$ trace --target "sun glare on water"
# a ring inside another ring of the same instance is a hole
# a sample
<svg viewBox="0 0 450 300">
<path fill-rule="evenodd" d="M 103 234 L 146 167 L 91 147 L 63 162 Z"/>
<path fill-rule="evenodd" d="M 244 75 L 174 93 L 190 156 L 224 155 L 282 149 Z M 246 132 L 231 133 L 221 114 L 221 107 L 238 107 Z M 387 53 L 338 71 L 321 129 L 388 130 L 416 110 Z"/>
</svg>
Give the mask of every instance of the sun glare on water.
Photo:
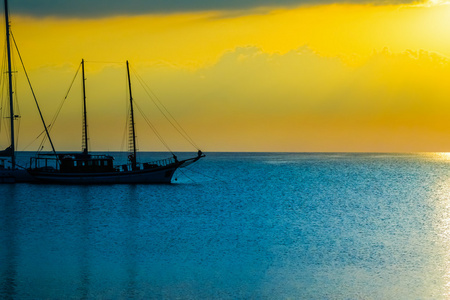
<svg viewBox="0 0 450 300">
<path fill-rule="evenodd" d="M 435 154 L 437 155 L 436 156 L 441 160 L 446 161 L 450 161 L 450 152 L 439 152 Z"/>
<path fill-rule="evenodd" d="M 435 153 L 437 157 L 441 158 L 439 159 L 450 161 L 450 152 L 437 152 L 439 153 Z"/>
<path fill-rule="evenodd" d="M 450 162 L 450 152 L 425 152 L 420 154 L 428 160 L 437 161 L 441 161 Z"/>
</svg>

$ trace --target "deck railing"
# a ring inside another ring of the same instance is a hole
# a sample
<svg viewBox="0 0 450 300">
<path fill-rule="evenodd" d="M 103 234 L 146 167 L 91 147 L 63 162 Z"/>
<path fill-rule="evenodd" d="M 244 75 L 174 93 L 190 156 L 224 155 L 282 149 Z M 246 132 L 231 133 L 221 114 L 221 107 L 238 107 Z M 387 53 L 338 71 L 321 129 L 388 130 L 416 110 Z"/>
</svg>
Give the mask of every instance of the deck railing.
<svg viewBox="0 0 450 300">
<path fill-rule="evenodd" d="M 59 170 L 59 159 L 55 157 L 31 157 L 30 160 L 30 166 L 31 168 L 40 169 L 44 168 L 49 170 L 53 169 L 54 170 Z"/>
<path fill-rule="evenodd" d="M 175 159 L 173 158 L 165 158 L 167 159 L 156 160 L 158 161 L 149 162 L 148 164 L 152 165 L 156 165 L 162 167 L 167 166 L 167 165 L 175 163 Z"/>
<path fill-rule="evenodd" d="M 172 164 L 176 162 L 174 158 L 165 158 L 167 159 L 162 159 L 150 162 L 143 163 L 139 163 L 138 165 L 138 169 L 146 169 L 160 167 L 164 167 L 168 165 Z"/>
<path fill-rule="evenodd" d="M 164 167 L 168 165 L 172 164 L 176 162 L 174 158 L 165 158 L 167 159 L 162 159 L 154 161 L 142 163 L 136 163 L 136 166 L 137 170 L 142 170 L 161 167 Z M 127 162 L 129 163 L 115 166 L 116 171 L 128 171 L 132 170 L 132 162 Z"/>
<path fill-rule="evenodd" d="M 30 157 L 30 164 L 31 168 L 40 169 L 47 169 L 47 171 L 52 171 L 50 170 L 58 171 L 60 167 L 60 159 L 55 157 L 41 157 Z M 167 159 L 162 159 L 150 162 L 142 163 L 137 163 L 136 165 L 138 170 L 154 168 L 167 166 L 176 162 L 175 158 L 165 158 Z M 127 171 L 132 170 L 132 164 L 129 162 L 126 164 L 114 166 L 116 171 Z M 104 156 L 93 156 L 90 158 L 104 158 Z"/>
</svg>

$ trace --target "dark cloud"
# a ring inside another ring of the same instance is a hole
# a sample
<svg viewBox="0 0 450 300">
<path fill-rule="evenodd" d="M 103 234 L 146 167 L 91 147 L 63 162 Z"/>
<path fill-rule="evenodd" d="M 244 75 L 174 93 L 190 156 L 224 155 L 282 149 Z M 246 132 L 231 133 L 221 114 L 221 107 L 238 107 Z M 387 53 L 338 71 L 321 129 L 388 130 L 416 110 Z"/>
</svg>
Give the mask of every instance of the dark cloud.
<svg viewBox="0 0 450 300">
<path fill-rule="evenodd" d="M 129 0 L 125 1 L 113 0 L 82 0 L 72 1 L 50 0 L 9 0 L 10 12 L 38 16 L 88 17 L 99 16 L 157 13 L 183 12 L 190 11 L 219 10 L 240 10 L 261 7 L 272 7 L 310 5 L 338 3 L 356 3 L 391 4 L 412 3 L 414 0 L 188 0 Z"/>
</svg>

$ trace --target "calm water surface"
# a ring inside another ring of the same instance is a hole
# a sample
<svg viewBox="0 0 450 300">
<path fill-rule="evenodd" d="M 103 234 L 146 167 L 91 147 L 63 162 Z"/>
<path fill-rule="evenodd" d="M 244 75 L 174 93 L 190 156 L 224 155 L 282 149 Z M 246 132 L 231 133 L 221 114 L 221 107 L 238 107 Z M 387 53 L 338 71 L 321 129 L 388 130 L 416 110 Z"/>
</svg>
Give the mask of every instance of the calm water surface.
<svg viewBox="0 0 450 300">
<path fill-rule="evenodd" d="M 450 156 L 442 154 L 326 154 L 217 153 L 209 155 L 201 162 L 177 173 L 174 185 L 123 185 L 89 186 L 34 185 L 26 184 L 0 185 L 0 298 L 25 299 L 342 299 L 450 299 Z"/>
</svg>

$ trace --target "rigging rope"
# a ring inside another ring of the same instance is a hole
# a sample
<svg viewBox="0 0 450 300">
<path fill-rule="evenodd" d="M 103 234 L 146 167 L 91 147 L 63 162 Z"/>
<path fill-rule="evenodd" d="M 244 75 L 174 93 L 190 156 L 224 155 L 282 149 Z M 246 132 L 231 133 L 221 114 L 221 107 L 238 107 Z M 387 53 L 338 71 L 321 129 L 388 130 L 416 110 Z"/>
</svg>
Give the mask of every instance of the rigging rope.
<svg viewBox="0 0 450 300">
<path fill-rule="evenodd" d="M 14 82 L 13 87 L 14 85 L 13 102 L 15 115 L 13 117 L 15 121 L 17 115 L 17 120 L 15 128 L 16 133 L 15 136 L 15 145 L 16 149 L 19 149 L 19 138 L 21 121 L 20 117 L 21 113 L 20 112 L 20 108 L 18 99 L 17 82 L 17 76 L 13 77 Z M 14 57 L 12 57 L 13 70 L 14 69 L 16 69 L 16 62 Z M 14 42 L 14 38 L 11 31 L 11 36 Z M 20 58 L 20 54 L 19 52 L 19 56 Z M 17 50 L 17 45 L 16 48 Z M 25 73 L 26 75 L 26 70 Z"/>
<path fill-rule="evenodd" d="M 67 98 L 80 70 L 81 66 L 81 64 L 80 64 L 75 74 L 69 87 L 67 92 L 66 92 L 65 96 L 60 103 L 56 112 L 49 125 L 48 124 L 49 131 L 50 133 L 58 117 Z M 41 142 L 39 149 L 41 149 L 46 140 L 47 136 L 45 136 L 43 140 Z"/>
<path fill-rule="evenodd" d="M 142 109 L 140 107 L 135 101 L 134 104 L 136 106 L 146 122 L 153 131 L 158 138 L 161 142 L 168 150 L 172 155 L 173 153 L 173 152 L 165 141 L 159 133 L 155 127 L 150 121 L 144 113 Z"/>
<path fill-rule="evenodd" d="M 3 108 L 6 108 L 6 97 L 4 97 L 4 93 L 2 92 L 1 94 L 1 98 L 0 117 L 1 117 L 0 124 L 0 133 L 2 129 L 2 125 L 6 117 L 6 116 L 3 115 L 4 111 Z M 6 68 L 6 57 L 7 53 L 6 48 L 6 44 L 5 42 L 4 49 L 4 53 L 2 61 L 2 69 L 0 70 L 5 70 Z M 2 85 L 2 91 L 6 91 L 5 82 L 6 84 L 5 76 L 3 76 L 1 77 Z M 7 134 L 7 138 L 10 139 L 9 134 L 6 130 Z M 5 71 L 3 74 L 7 74 Z"/>
<path fill-rule="evenodd" d="M 176 170 L 178 171 L 183 174 L 183 175 L 189 179 L 195 184 L 196 184 L 198 183 L 191 178 L 191 177 L 186 174 L 180 169 Z M 177 179 L 178 178 L 174 179 L 177 180 Z"/>
<path fill-rule="evenodd" d="M 43 130 L 39 135 L 24 148 L 23 149 L 22 151 L 26 151 L 26 149 L 27 149 L 37 140 L 45 133 L 45 130 Z M 42 146 L 40 143 L 38 150 L 42 148 Z"/>
<path fill-rule="evenodd" d="M 91 63 L 106 64 L 118 64 L 122 65 L 123 63 L 124 62 L 114 61 L 89 61 L 91 60 L 87 61 L 85 59 L 85 63 Z"/>
<path fill-rule="evenodd" d="M 130 105 L 129 101 L 126 96 L 126 111 L 127 111 L 125 123 L 125 127 L 123 132 L 122 143 L 121 141 L 121 146 L 120 150 L 123 151 L 124 151 L 125 147 L 125 144 L 127 140 L 128 126 L 130 116 L 129 116 L 128 112 L 130 109 Z M 126 86 L 128 86 L 127 83 Z"/>
<path fill-rule="evenodd" d="M 19 50 L 17 44 L 13 35 L 11 31 L 11 36 L 14 44 L 23 69 L 25 74 L 31 91 L 38 110 L 40 116 L 46 132 L 47 134 L 47 138 L 48 138 L 52 148 L 53 153 L 56 154 L 56 152 L 48 132 L 47 129 L 47 125 L 46 125 L 41 111 L 36 97 L 27 72 L 24 64 Z M 19 128 L 20 126 L 20 122 L 19 122 L 18 126 Z"/>
<path fill-rule="evenodd" d="M 145 91 L 154 104 L 165 118 L 182 137 L 187 141 L 195 148 L 199 151 L 199 148 L 193 140 L 187 133 L 163 104 L 138 73 L 132 68 L 134 74 Z"/>
<path fill-rule="evenodd" d="M 18 95 L 16 88 L 17 84 L 17 77 L 13 76 L 10 78 L 13 80 L 12 84 L 14 93 L 13 91 L 12 98 L 13 96 L 12 102 L 14 114 L 15 115 L 6 118 L 11 119 L 15 120 L 16 116 L 20 116 L 20 108 L 18 103 L 18 99 L 17 95 Z M 17 124 L 14 128 L 15 130 L 15 148 L 18 149 L 19 136 L 20 126 L 20 119 L 18 119 Z M 11 70 L 15 69 L 15 65 L 16 63 L 14 60 L 15 56 L 11 56 Z M 11 31 L 10 34 L 13 39 L 12 33 Z M 10 100 L 8 96 L 6 101 Z M 11 73 L 15 73 L 15 71 L 11 71 Z M 9 135 L 9 140 L 11 137 L 11 135 Z M 10 107 L 11 103 L 9 103 Z"/>
<path fill-rule="evenodd" d="M 199 148 L 193 140 L 178 122 L 144 81 L 140 75 L 133 69 L 132 70 L 136 77 L 146 93 L 157 108 L 164 117 L 180 135 L 194 147 L 198 150 Z M 47 127 L 48 133 L 52 130 L 65 102 L 66 101 L 81 68 L 81 64 L 80 64 L 64 97 L 60 103 L 54 116 Z M 140 106 L 134 100 L 134 103 L 146 122 L 164 146 L 173 154 L 173 152 L 156 128 L 150 121 L 148 117 L 144 113 Z M 42 116 L 37 100 L 26 71 L 16 43 L 14 37 L 12 37 L 30 87 L 39 112 Z M 39 146 L 39 152 L 43 147 L 49 136 L 45 135 Z M 44 129 L 32 143 L 41 136 L 45 131 Z M 92 61 L 95 63 L 117 63 L 115 62 L 104 62 Z M 0 106 L 0 114 L 2 113 L 2 109 Z M 55 151 L 53 147 L 52 144 L 53 151 Z M 128 117 L 127 122 L 128 124 Z"/>
<path fill-rule="evenodd" d="M 191 171 L 191 172 L 199 174 L 203 176 L 211 179 L 217 181 L 227 184 L 229 183 L 223 180 L 218 179 L 204 174 L 200 172 L 192 170 L 193 169 L 185 168 L 185 170 Z"/>
</svg>

